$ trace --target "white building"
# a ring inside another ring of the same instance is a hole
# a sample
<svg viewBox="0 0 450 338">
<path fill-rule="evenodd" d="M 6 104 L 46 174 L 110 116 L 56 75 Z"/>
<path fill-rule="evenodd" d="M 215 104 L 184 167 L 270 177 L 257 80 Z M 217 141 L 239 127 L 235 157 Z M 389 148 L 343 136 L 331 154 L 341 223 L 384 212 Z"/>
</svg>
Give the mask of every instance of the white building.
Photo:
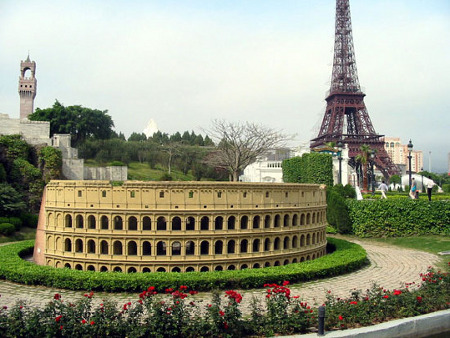
<svg viewBox="0 0 450 338">
<path fill-rule="evenodd" d="M 309 145 L 303 145 L 298 146 L 294 151 L 286 151 L 281 155 L 273 152 L 263 157 L 258 158 L 255 162 L 246 167 L 243 174 L 239 179 L 243 182 L 274 182 L 278 183 L 283 182 L 282 161 L 285 159 L 298 156 L 302 156 L 305 153 L 309 153 L 310 151 Z M 341 170 L 342 185 L 357 183 L 356 174 L 348 164 L 348 148 L 346 146 L 342 151 Z M 338 153 L 331 151 L 333 158 L 333 176 L 334 184 L 337 184 L 339 180 L 339 164 Z"/>
</svg>

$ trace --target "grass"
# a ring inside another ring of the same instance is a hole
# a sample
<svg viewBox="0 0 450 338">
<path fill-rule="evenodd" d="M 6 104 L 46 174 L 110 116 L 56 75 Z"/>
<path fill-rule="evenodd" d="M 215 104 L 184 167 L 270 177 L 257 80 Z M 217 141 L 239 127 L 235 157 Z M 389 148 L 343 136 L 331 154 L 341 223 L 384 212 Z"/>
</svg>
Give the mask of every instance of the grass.
<svg viewBox="0 0 450 338">
<path fill-rule="evenodd" d="M 163 175 L 168 173 L 167 169 L 157 165 L 156 168 L 151 168 L 148 163 L 130 162 L 128 165 L 128 180 L 153 181 L 159 181 Z M 179 171 L 175 170 L 171 170 L 171 175 L 174 181 L 190 181 L 195 180 L 194 176 L 189 173 L 186 175 Z M 89 160 L 85 160 L 85 166 L 99 166 L 103 165 L 92 159 L 87 159 Z"/>
<path fill-rule="evenodd" d="M 23 227 L 17 232 L 10 236 L 4 236 L 0 235 L 0 244 L 5 243 L 19 241 L 33 239 L 35 239 L 36 232 L 36 228 L 31 228 Z"/>
<path fill-rule="evenodd" d="M 130 162 L 128 166 L 128 179 L 133 180 L 151 181 L 155 181 L 160 180 L 161 176 L 167 174 L 167 170 L 158 166 L 154 169 L 150 168 L 149 163 Z M 185 175 L 181 172 L 176 170 L 171 170 L 171 175 L 174 181 L 185 181 L 194 180 L 194 178 L 191 174 Z"/>
</svg>

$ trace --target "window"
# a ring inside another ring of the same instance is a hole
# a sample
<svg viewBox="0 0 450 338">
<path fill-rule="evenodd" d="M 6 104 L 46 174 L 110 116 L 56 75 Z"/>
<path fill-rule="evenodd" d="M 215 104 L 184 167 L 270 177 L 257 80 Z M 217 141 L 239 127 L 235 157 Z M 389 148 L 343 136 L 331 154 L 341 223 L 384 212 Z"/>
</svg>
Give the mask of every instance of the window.
<svg viewBox="0 0 450 338">
<path fill-rule="evenodd" d="M 160 198 L 164 198 L 164 191 L 160 191 L 159 196 Z"/>
<path fill-rule="evenodd" d="M 106 197 L 106 192 L 104 189 L 102 192 L 102 197 Z"/>
<path fill-rule="evenodd" d="M 82 192 L 80 189 L 78 192 L 78 197 L 82 197 Z"/>
<path fill-rule="evenodd" d="M 270 197 L 269 196 L 269 192 L 267 190 L 266 194 L 266 198 Z"/>
<path fill-rule="evenodd" d="M 222 192 L 220 191 L 218 192 L 217 193 L 217 197 L 220 198 L 222 197 Z"/>
<path fill-rule="evenodd" d="M 189 198 L 193 198 L 194 192 L 193 191 L 189 191 Z"/>
<path fill-rule="evenodd" d="M 130 196 L 131 198 L 135 198 L 135 191 L 130 191 Z"/>
<path fill-rule="evenodd" d="M 248 197 L 247 196 L 247 192 L 244 192 L 243 195 L 244 198 Z"/>
</svg>

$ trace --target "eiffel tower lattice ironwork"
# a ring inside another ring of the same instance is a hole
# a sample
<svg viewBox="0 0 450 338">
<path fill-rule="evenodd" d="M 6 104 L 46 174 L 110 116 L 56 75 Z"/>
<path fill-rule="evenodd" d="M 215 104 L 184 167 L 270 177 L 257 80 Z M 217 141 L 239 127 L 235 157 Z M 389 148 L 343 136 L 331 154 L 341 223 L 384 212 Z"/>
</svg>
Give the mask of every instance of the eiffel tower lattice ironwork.
<svg viewBox="0 0 450 338">
<path fill-rule="evenodd" d="M 355 165 L 355 158 L 361 151 L 359 146 L 366 144 L 376 151 L 375 165 L 386 177 L 398 173 L 398 168 L 391 160 L 384 147 L 384 135 L 376 134 L 364 102 L 364 94 L 361 89 L 358 78 L 353 42 L 349 0 L 336 0 L 336 7 L 334 56 L 331 85 L 330 90 L 326 99 L 327 105 L 318 136 L 311 141 L 310 148 L 316 148 L 329 142 L 341 142 L 348 145 L 349 149 L 350 164 Z"/>
</svg>

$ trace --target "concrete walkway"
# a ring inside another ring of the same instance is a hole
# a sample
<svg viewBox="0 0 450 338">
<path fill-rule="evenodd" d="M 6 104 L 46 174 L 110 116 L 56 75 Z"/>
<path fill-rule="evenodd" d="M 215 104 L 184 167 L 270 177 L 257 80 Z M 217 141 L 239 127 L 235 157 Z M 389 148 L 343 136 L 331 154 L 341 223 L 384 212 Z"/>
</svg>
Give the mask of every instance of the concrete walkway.
<svg viewBox="0 0 450 338">
<path fill-rule="evenodd" d="M 301 299 L 312 305 L 322 305 L 328 290 L 331 290 L 334 295 L 347 298 L 352 290 L 365 290 L 371 287 L 374 282 L 386 289 L 392 290 L 400 287 L 406 283 L 414 282 L 420 284 L 421 280 L 419 274 L 426 271 L 428 266 L 436 264 L 440 259 L 436 255 L 416 250 L 404 249 L 373 241 L 357 239 L 352 239 L 352 241 L 363 246 L 367 252 L 371 265 L 358 271 L 332 278 L 299 284 L 291 285 L 291 295 L 299 295 Z M 24 300 L 28 305 L 41 306 L 49 302 L 55 293 L 60 293 L 65 301 L 73 301 L 83 297 L 85 292 L 64 290 L 52 288 L 28 286 L 12 283 L 5 281 L 0 281 L 0 306 L 10 306 L 19 300 Z M 108 298 L 116 301 L 120 304 L 130 301 L 138 300 L 138 294 L 121 293 L 117 294 L 98 292 L 94 297 L 96 304 Z M 248 313 L 249 306 L 252 295 L 264 299 L 266 293 L 265 289 L 241 290 L 243 296 L 242 309 L 244 313 Z M 210 299 L 210 293 L 205 292 L 194 296 L 194 300 L 203 300 L 208 303 Z"/>
</svg>

